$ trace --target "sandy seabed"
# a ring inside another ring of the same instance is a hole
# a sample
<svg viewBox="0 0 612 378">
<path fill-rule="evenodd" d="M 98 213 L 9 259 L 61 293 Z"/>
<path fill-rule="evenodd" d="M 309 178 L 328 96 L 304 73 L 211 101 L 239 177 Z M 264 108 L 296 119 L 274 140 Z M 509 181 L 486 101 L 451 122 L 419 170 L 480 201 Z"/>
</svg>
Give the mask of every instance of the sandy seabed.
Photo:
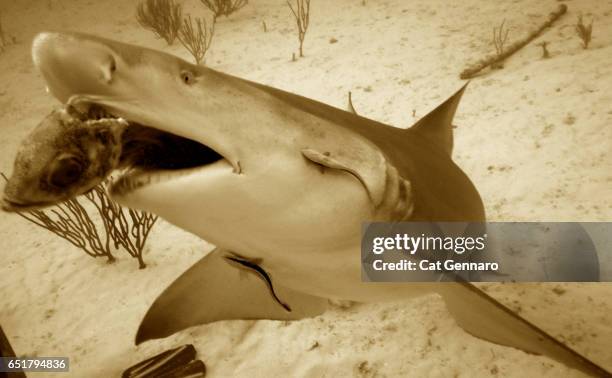
<svg viewBox="0 0 612 378">
<path fill-rule="evenodd" d="M 400 302 L 336 308 L 318 317 L 295 322 L 261 321 L 227 321 L 189 329 L 163 340 L 133 346 L 134 333 L 149 304 L 170 282 L 213 247 L 195 237 L 160 220 L 154 229 L 144 255 L 149 267 L 138 271 L 136 262 L 123 253 L 114 265 L 90 258 L 66 242 L 14 215 L 1 213 L 0 218 L 0 323 L 20 356 L 70 356 L 70 377 L 113 377 L 128 366 L 155 353 L 183 343 L 194 343 L 211 376 L 356 376 L 363 377 L 582 376 L 552 360 L 482 341 L 467 334 L 455 324 L 437 295 Z M 570 11 L 549 30 L 509 59 L 502 69 L 487 73 L 471 81 L 455 120 L 455 160 L 472 179 L 483 197 L 489 221 L 612 221 L 612 7 L 612 1 L 573 1 L 565 1 Z M 559 1 L 433 1 L 367 0 L 312 1 L 311 22 L 304 47 L 306 56 L 292 63 L 291 55 L 298 50 L 295 26 L 284 0 L 255 0 L 230 18 L 220 18 L 206 65 L 219 70 L 345 108 L 348 91 L 352 91 L 354 105 L 361 115 L 400 127 L 408 127 L 464 84 L 457 76 L 464 66 L 491 52 L 491 30 L 505 18 L 510 41 L 533 29 L 559 5 Z M 134 22 L 135 1 L 1 0 L 0 9 L 4 30 L 18 41 L 0 54 L 0 170 L 9 174 L 19 141 L 58 103 L 44 91 L 44 82 L 31 63 L 30 44 L 34 34 L 44 30 L 71 30 L 82 31 L 167 51 L 192 60 L 179 44 L 169 47 Z M 606 368 L 612 370 L 612 284 L 481 284 L 485 290 L 526 318 Z M 583 50 L 573 28 L 578 14 L 594 20 L 593 40 L 588 50 Z M 197 0 L 184 1 L 186 10 L 198 16 L 207 13 Z M 540 41 L 548 41 L 550 59 L 541 59 Z"/>
</svg>

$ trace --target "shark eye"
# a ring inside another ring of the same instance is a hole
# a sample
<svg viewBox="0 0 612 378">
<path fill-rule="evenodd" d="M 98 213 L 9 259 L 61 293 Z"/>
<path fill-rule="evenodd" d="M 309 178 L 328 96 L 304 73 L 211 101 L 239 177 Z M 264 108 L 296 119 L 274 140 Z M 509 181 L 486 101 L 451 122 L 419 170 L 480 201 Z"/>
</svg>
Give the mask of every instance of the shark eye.
<svg viewBox="0 0 612 378">
<path fill-rule="evenodd" d="M 194 83 L 193 82 L 195 81 L 195 77 L 193 73 L 191 71 L 187 71 L 185 70 L 181 72 L 181 79 L 184 83 L 189 85 Z"/>
<path fill-rule="evenodd" d="M 54 163 L 48 178 L 48 183 L 56 187 L 63 188 L 77 182 L 81 177 L 83 170 L 82 162 L 76 156 L 64 156 L 57 159 Z"/>
</svg>

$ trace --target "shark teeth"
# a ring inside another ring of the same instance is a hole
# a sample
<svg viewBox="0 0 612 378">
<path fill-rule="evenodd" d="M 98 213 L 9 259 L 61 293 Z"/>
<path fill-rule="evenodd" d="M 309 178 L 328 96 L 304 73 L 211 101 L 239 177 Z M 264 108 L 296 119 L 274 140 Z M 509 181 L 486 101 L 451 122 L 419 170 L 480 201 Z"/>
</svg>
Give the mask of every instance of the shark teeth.
<svg viewBox="0 0 612 378">
<path fill-rule="evenodd" d="M 125 175 L 121 177 L 115 182 L 111 186 L 111 193 L 115 195 L 123 195 L 150 183 L 151 181 L 151 176 L 133 177 Z"/>
<path fill-rule="evenodd" d="M 118 118 L 106 111 L 106 109 L 98 105 L 94 104 L 93 104 L 89 107 L 87 115 L 88 119 L 99 120 L 99 119 L 108 118 Z"/>
<path fill-rule="evenodd" d="M 154 171 L 140 170 L 134 169 L 123 174 L 116 180 L 111 183 L 110 190 L 112 195 L 124 195 L 135 190 L 148 185 L 163 182 L 175 178 L 188 175 L 193 172 L 201 169 L 204 167 L 196 167 L 191 169 Z"/>
<path fill-rule="evenodd" d="M 87 120 L 86 123 L 88 125 L 92 125 L 103 124 L 108 122 L 112 122 L 120 125 L 126 127 L 129 125 L 129 122 L 123 118 L 119 117 L 120 118 L 114 118 L 110 117 L 112 118 L 107 118 L 93 119 Z"/>
<path fill-rule="evenodd" d="M 82 102 L 69 102 L 65 106 L 65 111 L 73 117 L 81 120 L 82 121 L 93 121 L 100 120 L 119 119 L 125 121 L 125 119 L 114 115 L 109 112 L 103 107 L 94 103 Z"/>
</svg>

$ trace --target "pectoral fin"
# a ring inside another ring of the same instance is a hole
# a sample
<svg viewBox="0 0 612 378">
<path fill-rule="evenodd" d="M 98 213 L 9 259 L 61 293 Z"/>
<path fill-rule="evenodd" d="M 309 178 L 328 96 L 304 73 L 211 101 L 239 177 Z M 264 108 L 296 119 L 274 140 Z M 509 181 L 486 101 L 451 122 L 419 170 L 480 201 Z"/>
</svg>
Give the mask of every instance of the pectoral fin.
<svg viewBox="0 0 612 378">
<path fill-rule="evenodd" d="M 477 337 L 499 344 L 516 348 L 532 353 L 546 356 L 575 369 L 596 377 L 612 377 L 609 372 L 555 339 L 541 329 L 519 316 L 469 282 L 459 282 L 455 283 L 444 283 L 445 287 L 442 293 L 448 309 L 460 326 L 469 333 Z"/>
<path fill-rule="evenodd" d="M 386 174 L 386 159 L 381 155 L 369 162 L 365 162 L 358 156 L 335 154 L 328 151 L 323 152 L 315 149 L 307 148 L 301 150 L 302 155 L 309 160 L 324 167 L 345 171 L 357 178 L 365 188 L 371 201 L 375 207 L 379 206 L 384 198 Z"/>
<path fill-rule="evenodd" d="M 166 337 L 185 328 L 201 324 L 205 324 L 221 320 L 247 319 L 295 320 L 318 315 L 324 312 L 327 306 L 327 300 L 294 291 L 276 284 L 272 285 L 272 281 L 269 275 L 252 261 L 244 260 L 227 251 L 216 249 L 195 264 L 170 285 L 155 301 L 143 319 L 136 335 L 136 344 L 152 339 Z M 243 269 L 237 269 L 236 264 L 240 265 Z"/>
</svg>

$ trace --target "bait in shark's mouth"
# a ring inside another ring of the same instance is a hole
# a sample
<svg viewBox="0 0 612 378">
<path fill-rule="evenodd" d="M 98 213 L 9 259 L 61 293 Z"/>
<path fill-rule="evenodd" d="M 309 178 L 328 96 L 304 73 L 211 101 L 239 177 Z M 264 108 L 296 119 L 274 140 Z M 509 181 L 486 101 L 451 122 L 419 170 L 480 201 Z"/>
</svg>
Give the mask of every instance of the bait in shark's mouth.
<svg viewBox="0 0 612 378">
<path fill-rule="evenodd" d="M 65 109 L 58 109 L 50 113 L 24 140 L 20 146 L 15 160 L 12 174 L 5 187 L 2 206 L 5 211 L 20 211 L 48 206 L 66 200 L 90 190 L 104 179 L 120 162 L 120 150 L 121 136 L 128 123 L 120 119 L 100 118 L 87 120 L 78 118 Z"/>
<path fill-rule="evenodd" d="M 135 123 L 130 123 L 121 117 L 116 117 L 95 104 L 82 111 L 70 105 L 53 110 L 23 141 L 14 162 L 13 172 L 6 185 L 2 205 L 5 211 L 21 211 L 49 206 L 84 193 L 105 180 L 114 172 L 119 172 L 119 176 L 111 184 L 111 192 L 124 193 L 161 178 L 182 173 L 215 162 L 223 158 L 213 150 L 195 141 Z"/>
</svg>

